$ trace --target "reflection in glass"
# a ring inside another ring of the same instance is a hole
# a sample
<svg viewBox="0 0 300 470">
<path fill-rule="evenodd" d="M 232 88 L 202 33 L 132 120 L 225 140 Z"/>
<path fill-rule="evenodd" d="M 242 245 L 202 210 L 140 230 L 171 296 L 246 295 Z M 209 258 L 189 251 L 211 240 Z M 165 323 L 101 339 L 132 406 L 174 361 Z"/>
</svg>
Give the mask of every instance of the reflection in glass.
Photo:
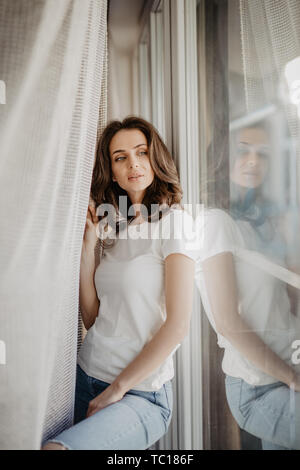
<svg viewBox="0 0 300 470">
<path fill-rule="evenodd" d="M 203 304 L 211 324 L 217 333 L 218 345 L 224 349 L 222 368 L 225 375 L 226 397 L 232 414 L 240 428 L 262 440 L 263 449 L 300 449 L 300 363 L 293 354 L 300 338 L 299 291 L 294 287 L 299 285 L 299 206 L 297 148 L 295 144 L 299 139 L 299 123 L 295 103 L 285 99 L 286 76 L 285 65 L 300 53 L 297 38 L 286 33 L 296 25 L 300 31 L 300 5 L 289 1 L 289 13 L 293 12 L 292 17 L 287 17 L 283 11 L 284 2 L 280 0 L 271 8 L 271 2 L 230 0 L 228 4 L 228 42 L 229 46 L 228 63 L 224 60 L 223 76 L 228 77 L 229 109 L 228 135 L 220 143 L 225 150 L 217 161 L 215 156 L 218 150 L 214 136 L 216 120 L 210 123 L 211 141 L 207 147 L 208 168 L 213 168 L 206 186 L 215 190 L 214 198 L 209 195 L 203 224 L 204 236 L 202 247 L 202 284 L 200 288 Z M 216 400 L 216 392 L 211 389 L 211 401 Z M 276 20 L 280 20 L 281 29 L 275 29 Z M 227 105 L 225 100 L 217 104 L 221 107 Z M 226 139 L 230 142 L 226 151 Z"/>
</svg>

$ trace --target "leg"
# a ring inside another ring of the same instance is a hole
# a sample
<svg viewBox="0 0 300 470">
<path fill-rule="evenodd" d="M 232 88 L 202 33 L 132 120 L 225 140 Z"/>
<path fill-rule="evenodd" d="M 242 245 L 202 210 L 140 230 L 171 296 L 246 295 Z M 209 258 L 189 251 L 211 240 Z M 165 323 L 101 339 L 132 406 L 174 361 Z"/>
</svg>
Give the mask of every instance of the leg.
<svg viewBox="0 0 300 470">
<path fill-rule="evenodd" d="M 169 381 L 158 392 L 146 392 L 131 390 L 124 396 L 122 400 L 104 409 L 90 417 L 86 418 L 89 402 L 103 391 L 109 384 L 89 376 L 78 366 L 77 370 L 75 403 L 75 425 L 61 433 L 53 439 L 49 440 L 44 446 L 49 444 L 58 445 L 67 449 L 145 449 L 155 442 L 166 432 L 171 419 L 172 405 L 172 385 Z"/>
<path fill-rule="evenodd" d="M 56 443 L 48 442 L 43 446 L 41 450 L 67 450 L 63 445 Z"/>
<path fill-rule="evenodd" d="M 92 416 L 81 421 L 75 425 L 56 436 L 55 441 L 63 444 L 69 449 L 84 450 L 97 450 L 146 449 L 159 439 L 166 432 L 171 416 L 171 410 L 168 410 L 166 403 L 171 402 L 170 390 L 163 389 L 158 396 L 158 392 L 141 392 L 141 395 L 150 394 L 151 400 L 136 393 L 128 393 L 118 402 L 105 408 Z"/>
<path fill-rule="evenodd" d="M 89 377 L 77 364 L 76 385 L 75 395 L 74 418 L 74 422 L 75 424 L 86 418 L 86 415 L 89 403 L 95 396 L 101 393 L 109 384 L 99 381 L 97 381 L 91 377 Z M 41 450 L 67 450 L 70 448 L 63 442 L 57 441 L 56 437 L 55 439 L 51 439 L 44 443 Z M 97 383 L 97 388 L 94 387 L 96 381 Z"/>
<path fill-rule="evenodd" d="M 261 386 L 252 386 L 248 384 L 241 379 L 226 376 L 226 392 L 228 403 L 233 415 L 241 428 L 263 440 L 263 448 L 282 449 L 300 449 L 300 393 L 291 391 L 285 384 L 278 382 L 269 385 Z"/>
<path fill-rule="evenodd" d="M 285 447 L 268 442 L 262 439 L 262 449 L 265 450 L 290 450 Z"/>
</svg>

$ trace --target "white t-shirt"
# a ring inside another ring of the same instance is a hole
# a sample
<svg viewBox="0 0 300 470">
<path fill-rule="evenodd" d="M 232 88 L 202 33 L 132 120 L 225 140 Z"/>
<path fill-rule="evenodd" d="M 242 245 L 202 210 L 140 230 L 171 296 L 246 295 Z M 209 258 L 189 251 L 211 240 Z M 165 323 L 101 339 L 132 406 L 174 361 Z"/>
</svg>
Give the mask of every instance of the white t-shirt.
<svg viewBox="0 0 300 470">
<path fill-rule="evenodd" d="M 190 238 L 189 232 L 192 228 L 192 217 L 185 211 L 172 208 L 170 212 L 164 215 L 160 221 L 131 225 L 121 232 L 114 246 L 105 250 L 102 259 L 95 272 L 95 284 L 100 303 L 98 315 L 94 324 L 88 331 L 79 352 L 78 363 L 87 374 L 108 383 L 112 383 L 115 379 L 140 352 L 162 326 L 166 319 L 166 310 L 164 290 L 164 260 L 170 253 L 181 253 L 196 261 L 199 256 L 199 251 L 187 249 Z M 146 380 L 133 387 L 137 390 L 150 391 L 161 389 L 162 385 L 174 376 L 173 361 L 172 357 L 179 344 L 167 358 Z"/>
<path fill-rule="evenodd" d="M 204 212 L 202 219 L 198 221 L 198 231 L 202 233 L 200 262 L 196 264 L 196 284 L 199 289 L 203 305 L 212 326 L 216 332 L 215 324 L 205 286 L 201 264 L 204 260 L 219 253 L 226 252 L 232 252 L 235 265 L 239 302 L 239 313 L 253 330 L 260 336 L 263 341 L 287 363 L 300 373 L 300 365 L 293 365 L 291 360 L 294 350 L 292 346 L 293 340 L 300 340 L 300 320 L 290 312 L 290 304 L 286 288 L 286 284 L 259 268 L 251 265 L 237 256 L 237 249 L 257 250 L 262 251 L 261 240 L 254 228 L 247 221 L 235 221 L 225 212 L 219 209 L 211 209 Z M 264 385 L 278 381 L 260 370 L 231 345 L 229 341 L 217 332 L 219 346 L 225 350 L 222 364 L 222 368 L 225 373 L 232 376 L 241 378 L 252 385 Z M 271 242 L 262 249 L 267 251 L 272 249 Z M 281 265 L 283 260 L 277 260 Z"/>
</svg>

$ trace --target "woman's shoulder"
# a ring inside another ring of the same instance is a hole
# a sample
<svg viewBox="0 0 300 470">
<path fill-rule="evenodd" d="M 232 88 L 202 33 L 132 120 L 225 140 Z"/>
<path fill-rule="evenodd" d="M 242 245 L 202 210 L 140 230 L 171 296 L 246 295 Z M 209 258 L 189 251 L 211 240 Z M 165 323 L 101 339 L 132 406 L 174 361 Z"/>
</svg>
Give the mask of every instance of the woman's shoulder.
<svg viewBox="0 0 300 470">
<path fill-rule="evenodd" d="M 237 225 L 236 223 L 229 213 L 224 210 L 225 209 L 200 207 L 200 208 L 197 212 L 195 219 L 195 224 L 196 222 L 198 229 L 200 226 L 203 230 L 210 228 L 215 229 L 213 228 L 220 229 L 225 228 L 233 230 L 237 230 Z"/>
<path fill-rule="evenodd" d="M 192 214 L 191 211 L 184 207 L 179 205 L 173 205 L 168 208 L 163 215 L 161 220 L 163 225 L 165 223 L 170 223 L 170 222 L 176 225 L 190 224 L 188 225 L 190 225 L 194 223 L 194 219 Z"/>
<path fill-rule="evenodd" d="M 199 204 L 194 209 L 190 203 L 184 206 L 171 206 L 164 214 L 162 218 L 162 222 L 169 222 L 171 221 L 177 225 L 186 224 L 187 227 L 192 227 L 199 232 L 199 231 L 210 230 L 214 231 L 215 230 L 229 230 L 234 232 L 238 231 L 238 227 L 234 219 L 225 210 L 217 208 L 207 208 Z"/>
<path fill-rule="evenodd" d="M 227 251 L 235 252 L 237 247 L 243 245 L 243 241 L 240 235 L 239 228 L 234 220 L 225 210 L 217 208 L 203 208 L 197 218 L 196 225 L 197 239 L 201 241 L 200 245 L 202 249 L 202 258 L 204 259 L 219 253 Z"/>
<path fill-rule="evenodd" d="M 233 219 L 230 214 L 226 210 L 219 208 L 216 207 L 212 208 L 208 208 L 204 207 L 203 210 L 203 212 L 206 217 L 222 219 L 223 220 L 232 221 L 233 223 Z"/>
</svg>

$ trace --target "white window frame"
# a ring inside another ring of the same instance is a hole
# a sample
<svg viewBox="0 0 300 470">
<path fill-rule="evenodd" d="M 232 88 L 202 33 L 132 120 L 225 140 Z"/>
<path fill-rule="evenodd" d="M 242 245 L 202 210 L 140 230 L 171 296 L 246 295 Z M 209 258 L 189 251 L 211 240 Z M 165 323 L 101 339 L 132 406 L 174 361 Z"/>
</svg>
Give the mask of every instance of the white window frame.
<svg viewBox="0 0 300 470">
<path fill-rule="evenodd" d="M 151 122 L 152 121 L 151 104 L 151 93 L 149 77 L 150 76 L 149 63 L 149 47 L 146 39 L 140 42 L 138 49 L 138 54 L 139 76 L 139 114 L 145 119 Z"/>
<path fill-rule="evenodd" d="M 200 201 L 200 180 L 199 151 L 198 92 L 197 49 L 197 0 L 171 0 L 171 23 L 172 35 L 171 42 L 172 64 L 172 106 L 173 152 L 179 169 L 181 183 L 184 193 L 183 204 L 191 204 L 193 210 Z M 203 315 L 199 293 L 196 291 L 194 297 L 193 311 L 189 336 L 178 351 L 177 358 L 177 375 L 179 386 L 180 399 L 177 412 L 180 430 L 179 437 L 179 449 L 203 449 L 203 415 L 202 384 L 201 315 Z"/>
</svg>

